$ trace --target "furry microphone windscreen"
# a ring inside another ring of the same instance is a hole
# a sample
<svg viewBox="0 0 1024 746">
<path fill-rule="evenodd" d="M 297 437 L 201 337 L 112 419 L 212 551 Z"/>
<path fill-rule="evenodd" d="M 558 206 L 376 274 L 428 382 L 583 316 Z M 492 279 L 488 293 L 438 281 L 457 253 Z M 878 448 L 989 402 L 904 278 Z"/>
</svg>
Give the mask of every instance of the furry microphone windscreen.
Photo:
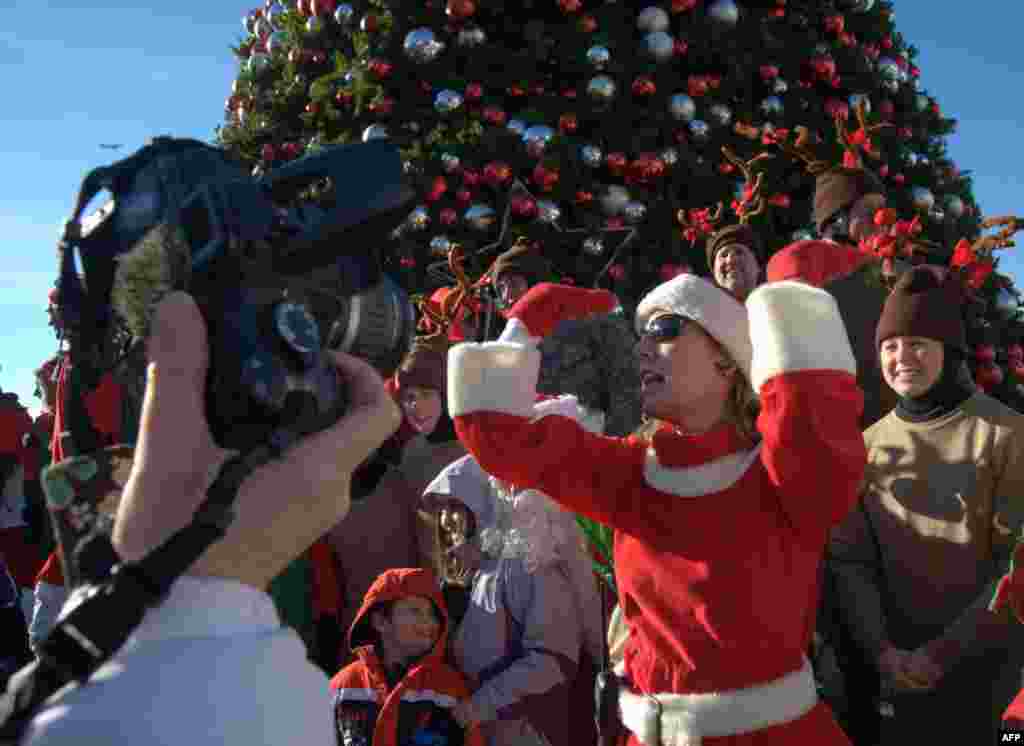
<svg viewBox="0 0 1024 746">
<path fill-rule="evenodd" d="M 547 394 L 572 394 L 587 408 L 603 411 L 606 415 L 604 432 L 608 435 L 623 436 L 632 433 L 641 423 L 640 385 L 633 354 L 636 337 L 629 320 L 620 313 L 610 313 L 577 320 L 564 320 L 540 344 L 542 359 L 537 391 Z"/>
<path fill-rule="evenodd" d="M 185 289 L 190 257 L 190 250 L 180 230 L 165 223 L 160 223 L 148 231 L 129 251 L 118 258 L 111 298 L 114 309 L 123 320 L 131 334 L 137 339 L 148 338 L 155 307 L 164 296 L 176 289 Z"/>
</svg>

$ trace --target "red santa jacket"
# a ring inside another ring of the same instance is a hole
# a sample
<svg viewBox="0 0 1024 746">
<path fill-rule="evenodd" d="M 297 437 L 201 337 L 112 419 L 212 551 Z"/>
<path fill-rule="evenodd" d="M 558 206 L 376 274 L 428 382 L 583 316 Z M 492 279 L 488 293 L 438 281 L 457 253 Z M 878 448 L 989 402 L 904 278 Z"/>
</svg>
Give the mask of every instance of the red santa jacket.
<svg viewBox="0 0 1024 746">
<path fill-rule="evenodd" d="M 459 436 L 487 472 L 518 486 L 542 490 L 567 508 L 615 528 L 614 560 L 621 607 L 632 632 L 625 648 L 625 670 L 635 689 L 647 693 L 697 693 L 744 689 L 800 669 L 811 635 L 819 566 L 829 531 L 854 505 L 867 456 L 858 422 L 863 400 L 852 373 L 853 361 L 837 313 L 825 323 L 792 307 L 784 320 L 758 319 L 751 309 L 751 335 L 762 409 L 758 421 L 762 442 L 752 449 L 729 424 L 699 436 L 684 436 L 669 428 L 658 432 L 650 442 L 593 435 L 563 416 L 529 419 L 529 380 L 536 381 L 540 354 L 508 345 L 460 346 L 449 359 L 450 403 Z M 706 738 L 706 744 L 848 744 L 823 705 L 798 720 L 735 740 Z"/>
<path fill-rule="evenodd" d="M 437 746 L 484 746 L 478 727 L 464 731 L 451 714 L 455 704 L 469 698 L 469 688 L 462 674 L 444 662 L 449 620 L 437 580 L 431 571 L 415 568 L 404 568 L 386 571 L 371 586 L 349 632 L 350 646 L 358 658 L 331 678 L 330 687 L 335 692 L 334 711 L 339 744 L 363 744 L 367 746 L 417 746 L 422 743 Z M 370 611 L 378 604 L 413 596 L 426 597 L 433 602 L 441 620 L 441 633 L 432 651 L 424 658 L 411 666 L 397 685 L 389 689 L 384 668 L 374 649 L 370 632 Z"/>
<path fill-rule="evenodd" d="M 122 390 L 120 384 L 116 382 L 111 373 L 107 372 L 101 378 L 96 388 L 88 393 L 85 398 L 85 407 L 105 445 L 115 444 L 120 439 L 122 412 Z M 64 410 L 64 397 L 72 365 L 69 357 L 65 354 L 61 360 L 56 395 L 57 404 L 51 446 L 52 461 L 55 463 L 64 459 L 65 455 L 60 434 L 69 429 Z"/>
</svg>

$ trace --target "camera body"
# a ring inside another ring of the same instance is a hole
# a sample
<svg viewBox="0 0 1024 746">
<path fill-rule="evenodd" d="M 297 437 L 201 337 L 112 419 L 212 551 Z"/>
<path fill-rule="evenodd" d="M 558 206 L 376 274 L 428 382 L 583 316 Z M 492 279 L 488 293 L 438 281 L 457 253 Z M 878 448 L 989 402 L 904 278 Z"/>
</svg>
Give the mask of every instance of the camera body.
<svg viewBox="0 0 1024 746">
<path fill-rule="evenodd" d="M 281 451 L 297 438 L 332 424 L 346 409 L 345 390 L 327 353 L 334 348 L 365 358 L 386 376 L 398 366 L 415 332 L 414 310 L 408 296 L 380 269 L 379 248 L 407 213 L 414 192 L 405 185 L 399 149 L 385 141 L 327 147 L 255 178 L 222 150 L 194 140 L 157 138 L 128 158 L 87 174 L 59 245 L 61 260 L 57 305 L 86 390 L 109 365 L 125 326 L 135 341 L 146 336 L 154 305 L 170 290 L 185 290 L 194 296 L 207 323 L 210 364 L 206 390 L 206 412 L 215 440 L 224 447 L 246 451 L 263 444 Z M 84 208 L 102 189 L 111 193 L 112 200 L 83 219 Z M 309 188 L 327 184 L 332 198 L 315 202 L 301 198 Z M 89 433 L 83 432 L 76 451 L 89 451 Z"/>
</svg>

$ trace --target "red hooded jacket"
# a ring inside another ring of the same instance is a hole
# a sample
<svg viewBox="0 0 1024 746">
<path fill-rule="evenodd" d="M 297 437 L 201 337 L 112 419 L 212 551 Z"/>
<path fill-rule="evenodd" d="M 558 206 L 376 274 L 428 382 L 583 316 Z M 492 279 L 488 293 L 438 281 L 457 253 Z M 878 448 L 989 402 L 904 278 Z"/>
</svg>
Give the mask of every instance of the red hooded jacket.
<svg viewBox="0 0 1024 746">
<path fill-rule="evenodd" d="M 330 685 L 335 694 L 334 705 L 338 742 L 382 746 L 484 746 L 482 737 L 477 727 L 463 731 L 450 712 L 457 704 L 469 698 L 470 690 L 463 675 L 443 661 L 449 623 L 445 605 L 436 578 L 430 571 L 416 568 L 404 568 L 386 571 L 371 586 L 349 632 L 349 643 L 357 658 L 332 678 Z M 434 604 L 441 622 L 441 631 L 432 651 L 408 669 L 401 681 L 389 689 L 384 667 L 371 643 L 370 611 L 378 604 L 414 596 L 429 598 Z"/>
</svg>

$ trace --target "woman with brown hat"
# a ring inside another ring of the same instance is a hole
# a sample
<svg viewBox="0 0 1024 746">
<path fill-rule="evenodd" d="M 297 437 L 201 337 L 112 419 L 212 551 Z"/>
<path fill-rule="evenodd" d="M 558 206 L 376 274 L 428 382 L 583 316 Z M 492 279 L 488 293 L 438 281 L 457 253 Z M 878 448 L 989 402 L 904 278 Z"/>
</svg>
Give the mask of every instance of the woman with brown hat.
<svg viewBox="0 0 1024 746">
<path fill-rule="evenodd" d="M 1006 571 L 1014 539 L 1024 519 L 1024 416 L 976 390 L 967 373 L 962 289 L 956 277 L 938 267 L 920 266 L 903 274 L 886 301 L 875 335 L 882 377 L 899 398 L 896 408 L 864 433 L 869 458 L 860 503 L 833 535 L 830 544 L 840 602 L 852 635 L 865 655 L 877 668 L 887 693 L 878 744 L 902 744 L 911 740 L 959 743 L 995 742 L 999 717 L 1019 685 L 1024 651 L 1024 636 L 1006 624 L 997 624 L 986 608 L 996 581 Z"/>
</svg>

